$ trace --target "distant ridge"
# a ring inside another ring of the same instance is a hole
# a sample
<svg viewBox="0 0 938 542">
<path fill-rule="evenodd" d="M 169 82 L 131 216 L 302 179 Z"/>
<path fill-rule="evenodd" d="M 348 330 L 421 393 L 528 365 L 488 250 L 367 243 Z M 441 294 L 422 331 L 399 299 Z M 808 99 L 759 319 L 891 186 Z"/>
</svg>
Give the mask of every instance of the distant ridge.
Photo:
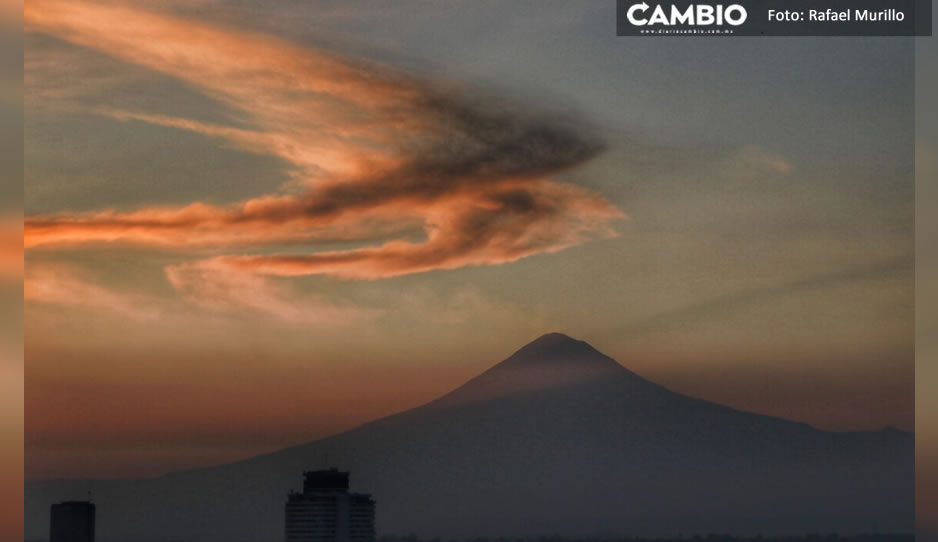
<svg viewBox="0 0 938 542">
<path fill-rule="evenodd" d="M 896 430 L 843 433 L 821 431 L 804 424 L 738 410 L 674 393 L 637 375 L 588 344 L 555 332 L 538 338 L 445 396 L 417 408 L 377 420 L 341 434 L 232 464 L 135 481 L 27 482 L 25 490 L 26 538 L 41 538 L 47 533 L 48 505 L 80 491 L 93 490 L 98 508 L 98 538 L 128 542 L 159 539 L 206 542 L 240 542 L 276 540 L 282 536 L 284 496 L 300 472 L 319 464 L 326 455 L 354 474 L 356 487 L 371 493 L 377 501 L 378 532 L 455 538 L 553 535 L 580 537 L 603 533 L 629 537 L 680 537 L 687 533 L 729 533 L 742 536 L 840 532 L 845 535 L 867 532 L 872 524 L 883 532 L 913 532 L 914 442 L 912 434 Z"/>
</svg>

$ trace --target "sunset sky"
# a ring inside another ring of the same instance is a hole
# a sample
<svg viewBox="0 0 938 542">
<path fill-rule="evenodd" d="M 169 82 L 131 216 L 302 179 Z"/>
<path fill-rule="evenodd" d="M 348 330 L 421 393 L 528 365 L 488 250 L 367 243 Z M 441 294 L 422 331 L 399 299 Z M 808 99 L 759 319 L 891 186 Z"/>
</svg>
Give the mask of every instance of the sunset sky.
<svg viewBox="0 0 938 542">
<path fill-rule="evenodd" d="M 639 374 L 682 393 L 835 430 L 913 428 L 913 105 L 914 61 L 912 40 L 788 39 L 632 39 L 614 37 L 614 3 L 553 1 L 331 2 L 148 2 L 146 12 L 129 3 L 28 0 L 25 4 L 25 466 L 27 478 L 139 476 L 239 459 L 329 434 L 438 397 L 543 333 L 559 330 L 589 342 Z"/>
</svg>

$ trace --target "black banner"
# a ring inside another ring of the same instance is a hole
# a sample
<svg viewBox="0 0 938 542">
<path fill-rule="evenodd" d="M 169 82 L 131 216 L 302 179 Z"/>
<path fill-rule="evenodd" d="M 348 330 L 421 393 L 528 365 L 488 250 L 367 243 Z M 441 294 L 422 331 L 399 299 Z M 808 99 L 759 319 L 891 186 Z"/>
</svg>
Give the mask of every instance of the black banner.
<svg viewBox="0 0 938 542">
<path fill-rule="evenodd" d="M 617 0 L 617 35 L 623 36 L 931 36 L 931 0 L 726 0 L 722 3 L 705 0 L 696 1 L 682 0 L 659 2 L 652 0 Z"/>
</svg>

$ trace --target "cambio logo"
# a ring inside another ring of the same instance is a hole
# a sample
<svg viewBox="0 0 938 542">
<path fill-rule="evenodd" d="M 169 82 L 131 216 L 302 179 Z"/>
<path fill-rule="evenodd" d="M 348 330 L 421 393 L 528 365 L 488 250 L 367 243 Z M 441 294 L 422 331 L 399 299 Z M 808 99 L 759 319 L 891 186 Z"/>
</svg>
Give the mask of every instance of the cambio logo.
<svg viewBox="0 0 938 542">
<path fill-rule="evenodd" d="M 672 26 L 682 24 L 692 26 L 722 25 L 726 24 L 737 26 L 745 22 L 748 15 L 746 9 L 737 3 L 725 7 L 721 4 L 716 5 L 700 4 L 690 4 L 683 11 L 675 5 L 670 5 L 670 10 L 666 10 L 662 5 L 656 5 L 649 14 L 650 7 L 646 2 L 631 5 L 627 13 L 627 18 L 632 25 L 639 26 L 653 25 L 658 24 Z"/>
</svg>

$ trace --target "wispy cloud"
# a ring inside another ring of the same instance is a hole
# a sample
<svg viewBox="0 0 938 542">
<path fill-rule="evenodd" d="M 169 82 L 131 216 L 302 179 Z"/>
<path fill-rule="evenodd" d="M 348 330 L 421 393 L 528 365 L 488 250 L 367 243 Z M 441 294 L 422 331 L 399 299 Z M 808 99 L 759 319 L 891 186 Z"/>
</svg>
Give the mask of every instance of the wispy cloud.
<svg viewBox="0 0 938 542">
<path fill-rule="evenodd" d="M 133 111 L 98 110 L 103 114 L 130 122 L 142 122 L 196 132 L 248 151 L 274 155 L 293 165 L 301 189 L 285 192 L 271 186 L 267 194 L 225 207 L 197 201 L 185 206 L 27 217 L 24 235 L 25 247 L 113 242 L 171 247 L 220 247 L 229 254 L 166 269 L 171 282 L 188 297 L 218 280 L 250 281 L 240 286 L 269 293 L 249 300 L 196 299 L 203 304 L 277 305 L 283 294 L 270 294 L 270 282 L 246 278 L 250 274 L 292 276 L 321 274 L 353 279 L 376 279 L 433 270 L 506 263 L 538 253 L 552 253 L 597 237 L 616 235 L 610 223 L 625 216 L 602 196 L 554 177 L 586 162 L 604 149 L 602 143 L 580 122 L 547 114 L 481 93 L 423 80 L 385 65 L 296 46 L 271 37 L 113 5 L 47 0 L 26 2 L 23 21 L 29 31 L 45 33 L 182 80 L 229 107 L 238 125 L 222 125 Z M 329 241 L 358 241 L 366 246 L 341 250 L 281 254 L 263 250 L 266 244 Z M 422 241 L 410 235 L 416 226 L 423 230 Z"/>
<path fill-rule="evenodd" d="M 195 265 L 176 265 L 168 267 L 166 271 L 169 280 L 187 301 L 208 310 L 224 312 L 247 312 L 273 316 L 288 323 L 336 326 L 367 321 L 379 315 L 378 310 L 329 303 L 312 294 L 300 294 L 288 284 L 276 283 L 274 279 L 236 270 L 206 262 Z"/>
<path fill-rule="evenodd" d="M 167 277 L 186 302 L 195 308 L 195 313 L 183 307 L 176 301 L 125 289 L 121 290 L 103 286 L 74 267 L 61 265 L 30 265 L 23 279 L 24 300 L 35 303 L 76 308 L 85 311 L 99 311 L 138 321 L 151 321 L 169 316 L 172 321 L 183 321 L 195 314 L 222 313 L 233 317 L 272 318 L 291 324 L 316 325 L 332 328 L 370 320 L 382 314 L 378 310 L 334 302 L 312 293 L 302 292 L 288 284 L 278 282 L 274 279 L 205 262 L 198 265 L 170 265 L 166 271 Z"/>
<path fill-rule="evenodd" d="M 817 274 L 781 283 L 734 292 L 666 311 L 604 331 L 608 335 L 617 335 L 630 334 L 668 326 L 687 326 L 702 322 L 711 322 L 717 320 L 719 316 L 752 306 L 781 299 L 790 298 L 807 291 L 821 290 L 851 283 L 889 278 L 914 271 L 915 256 L 907 255 L 885 261 L 832 272 Z"/>
<path fill-rule="evenodd" d="M 27 269 L 23 282 L 24 299 L 31 302 L 60 305 L 102 310 L 137 320 L 146 320 L 158 317 L 162 311 L 154 301 L 137 294 L 126 292 L 119 292 L 99 285 L 82 277 L 73 269 L 65 267 L 53 267 L 49 266 L 39 267 L 32 266 Z"/>
</svg>

